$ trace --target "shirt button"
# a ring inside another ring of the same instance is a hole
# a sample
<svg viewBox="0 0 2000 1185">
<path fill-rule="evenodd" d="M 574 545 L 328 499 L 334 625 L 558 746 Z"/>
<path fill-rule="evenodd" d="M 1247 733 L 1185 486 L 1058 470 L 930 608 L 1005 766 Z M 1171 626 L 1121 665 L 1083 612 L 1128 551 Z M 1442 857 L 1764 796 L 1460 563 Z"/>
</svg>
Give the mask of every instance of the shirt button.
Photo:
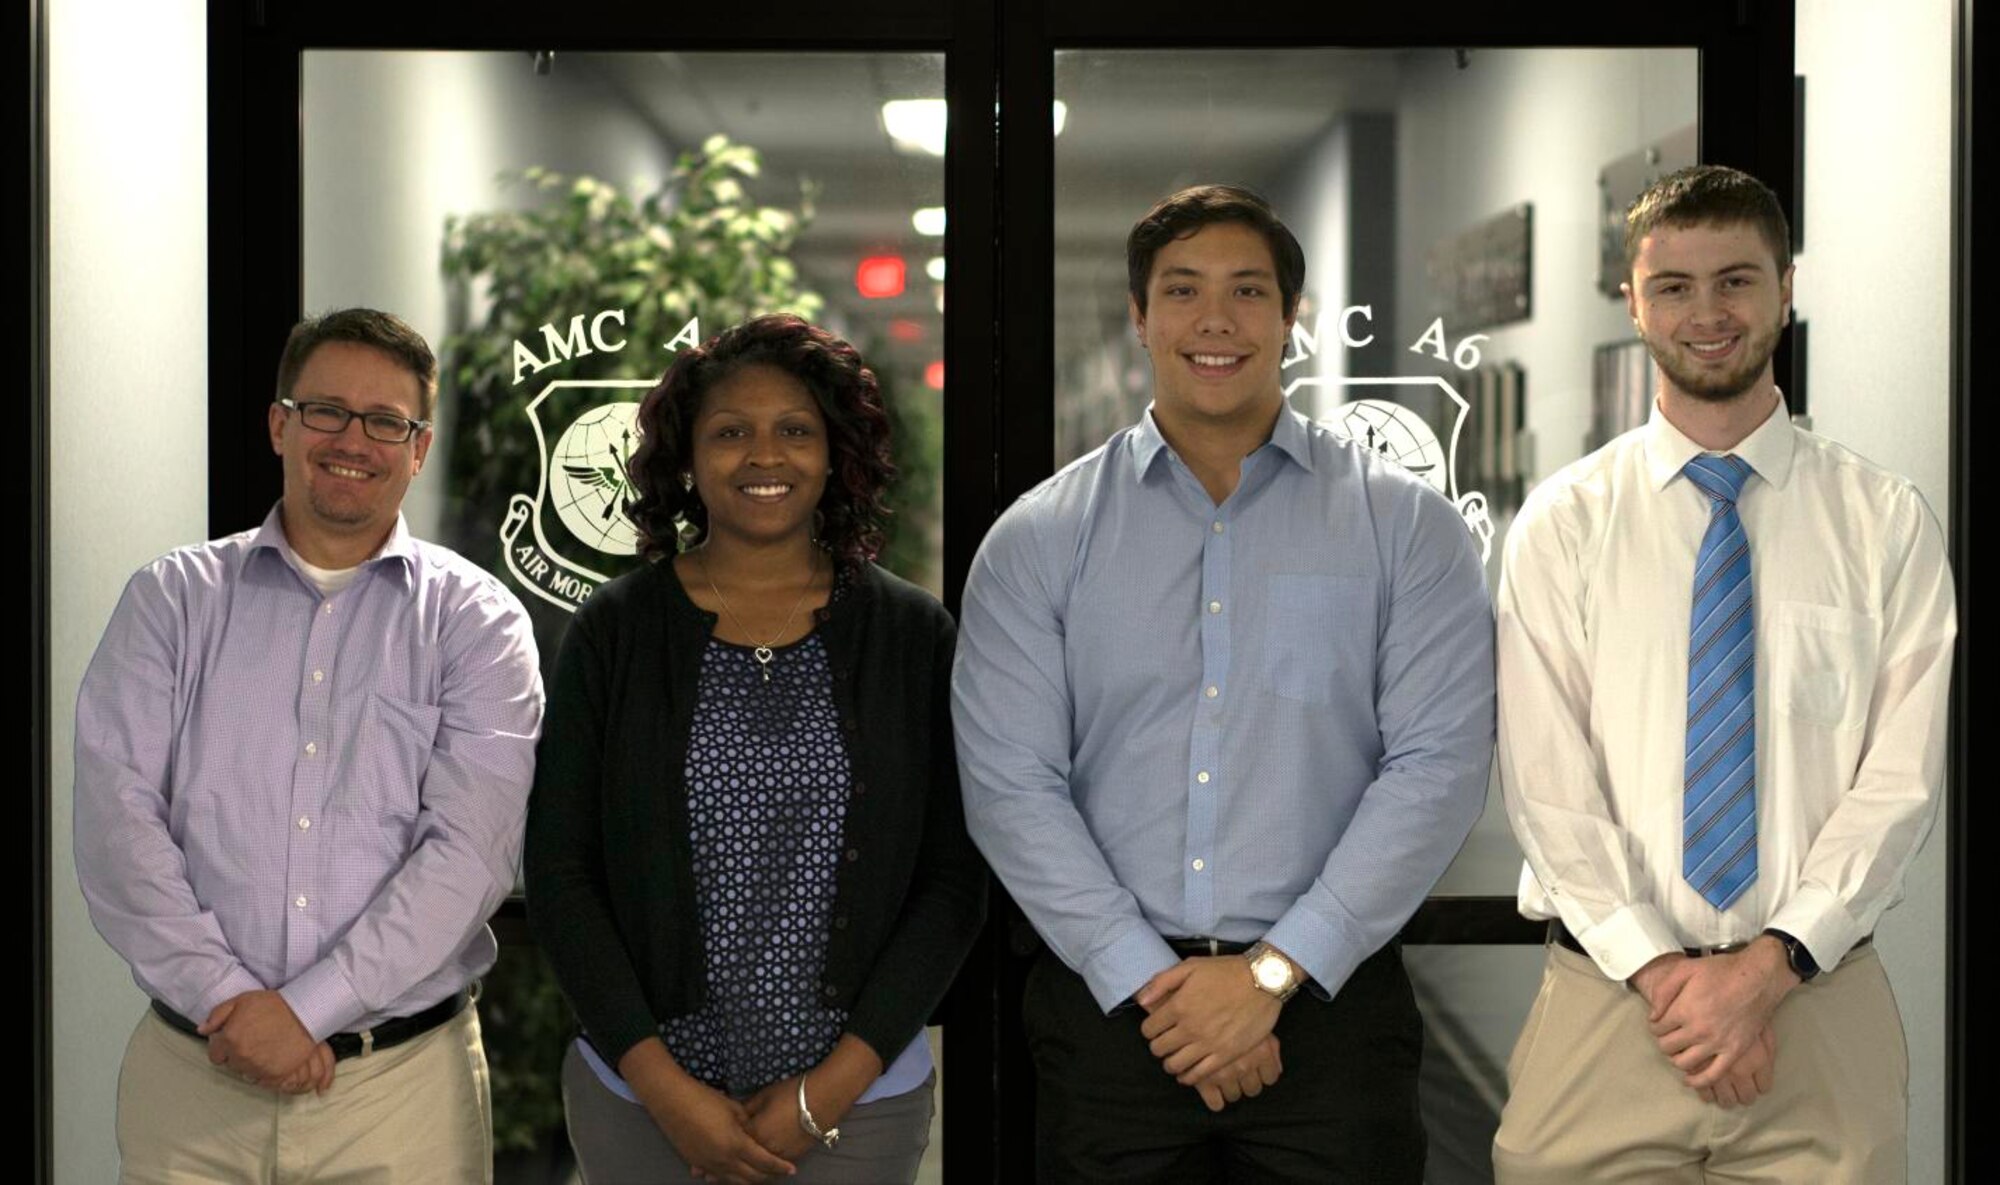
<svg viewBox="0 0 2000 1185">
<path fill-rule="evenodd" d="M 310 829 L 311 823 L 309 817 L 300 817 L 297 822 L 298 828 L 303 831 Z"/>
<path fill-rule="evenodd" d="M 1197 773 L 1196 777 L 1197 783 L 1205 784 L 1210 781 L 1210 776 L 1209 772 L 1204 770 Z"/>
<path fill-rule="evenodd" d="M 826 998 L 831 999 L 838 997 L 838 988 L 831 983 L 824 985 L 823 994 Z"/>
<path fill-rule="evenodd" d="M 844 856 L 848 862 L 854 862 L 859 860 L 861 854 L 857 848 L 848 848 Z"/>
<path fill-rule="evenodd" d="M 1205 867 L 1205 861 L 1200 858 L 1195 858 L 1191 864 L 1192 869 L 1197 872 L 1203 871 Z"/>
<path fill-rule="evenodd" d="M 303 910 L 308 906 L 308 899 L 303 895 L 299 895 L 295 900 L 294 904 L 298 909 Z"/>
<path fill-rule="evenodd" d="M 1218 600 L 1212 600 L 1208 602 L 1207 609 L 1211 615 L 1218 614 L 1222 611 L 1222 603 Z"/>
<path fill-rule="evenodd" d="M 1218 535 L 1224 533 L 1225 527 L 1224 523 L 1218 520 L 1212 523 L 1212 532 Z"/>
<path fill-rule="evenodd" d="M 311 756 L 316 755 L 317 749 L 315 742 L 309 742 L 304 746 L 304 751 L 307 756 Z"/>
<path fill-rule="evenodd" d="M 835 917 L 833 921 L 833 925 L 836 930 L 843 930 L 847 928 L 848 924 L 848 917 L 843 914 Z"/>
<path fill-rule="evenodd" d="M 1204 693 L 1207 698 L 1214 699 L 1219 695 L 1219 688 L 1214 685 L 1210 685 L 1205 689 Z"/>
<path fill-rule="evenodd" d="M 330 602 L 323 603 L 323 614 L 331 615 L 334 611 L 334 605 Z"/>
<path fill-rule="evenodd" d="M 324 677 L 322 670 L 314 670 L 311 675 L 312 681 L 316 684 L 322 682 Z"/>
</svg>

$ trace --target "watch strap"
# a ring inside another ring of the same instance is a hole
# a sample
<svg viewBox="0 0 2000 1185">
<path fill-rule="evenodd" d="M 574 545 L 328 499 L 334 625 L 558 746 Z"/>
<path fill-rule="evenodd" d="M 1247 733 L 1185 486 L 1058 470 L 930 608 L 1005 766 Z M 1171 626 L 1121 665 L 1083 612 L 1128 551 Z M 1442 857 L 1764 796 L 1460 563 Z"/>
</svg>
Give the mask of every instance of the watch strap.
<svg viewBox="0 0 2000 1185">
<path fill-rule="evenodd" d="M 1820 974 L 1821 969 L 1813 955 L 1803 942 L 1787 932 L 1769 927 L 1763 932 L 1778 940 L 1784 950 L 1789 968 L 1803 982 L 1809 982 Z"/>
<path fill-rule="evenodd" d="M 1243 953 L 1252 977 L 1252 982 L 1257 988 L 1281 1002 L 1287 1001 L 1303 984 L 1304 976 L 1291 961 L 1268 942 L 1259 941 Z M 1279 960 L 1287 970 L 1288 981 L 1282 989 L 1274 990 L 1266 985 L 1258 973 L 1258 965 L 1268 959 Z"/>
</svg>

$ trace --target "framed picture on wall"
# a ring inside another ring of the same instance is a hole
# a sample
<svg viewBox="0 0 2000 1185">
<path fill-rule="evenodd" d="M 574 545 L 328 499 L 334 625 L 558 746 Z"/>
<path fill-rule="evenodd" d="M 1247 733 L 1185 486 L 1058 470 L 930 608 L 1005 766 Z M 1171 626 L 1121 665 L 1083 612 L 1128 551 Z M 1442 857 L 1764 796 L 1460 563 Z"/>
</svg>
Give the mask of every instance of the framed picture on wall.
<svg viewBox="0 0 2000 1185">
<path fill-rule="evenodd" d="M 1636 339 L 1603 344 L 1594 349 L 1592 391 L 1592 425 L 1584 443 L 1584 452 L 1594 451 L 1619 435 L 1644 423 L 1649 413 L 1652 395 L 1653 365 L 1644 343 Z"/>
</svg>

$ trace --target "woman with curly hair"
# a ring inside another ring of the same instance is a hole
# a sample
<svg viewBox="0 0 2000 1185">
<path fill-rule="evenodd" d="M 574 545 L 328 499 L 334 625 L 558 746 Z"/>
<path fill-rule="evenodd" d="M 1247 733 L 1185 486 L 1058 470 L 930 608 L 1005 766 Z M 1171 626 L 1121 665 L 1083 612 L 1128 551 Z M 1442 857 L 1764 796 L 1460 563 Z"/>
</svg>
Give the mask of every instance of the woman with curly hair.
<svg viewBox="0 0 2000 1185">
<path fill-rule="evenodd" d="M 795 1173 L 799 1182 L 910 1182 L 928 1137 L 934 1075 L 923 1030 L 983 920 L 986 870 L 964 832 L 947 705 L 954 625 L 936 600 L 871 563 L 882 541 L 890 463 L 888 422 L 875 379 L 850 345 L 792 316 L 766 316 L 731 329 L 680 356 L 642 405 L 631 514 L 651 564 L 600 587 L 567 629 L 551 686 L 528 825 L 526 876 L 531 922 L 582 1025 L 562 1073 L 569 1134 L 587 1183 L 753 1181 Z"/>
</svg>

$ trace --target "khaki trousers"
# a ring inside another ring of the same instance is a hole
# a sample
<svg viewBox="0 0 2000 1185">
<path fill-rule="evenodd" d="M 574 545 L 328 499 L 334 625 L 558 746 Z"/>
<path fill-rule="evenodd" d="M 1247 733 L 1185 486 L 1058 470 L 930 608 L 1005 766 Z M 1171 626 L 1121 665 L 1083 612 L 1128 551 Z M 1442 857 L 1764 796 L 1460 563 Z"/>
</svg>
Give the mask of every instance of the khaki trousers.
<svg viewBox="0 0 2000 1185">
<path fill-rule="evenodd" d="M 1505 1185 L 1569 1182 L 1882 1184 L 1906 1180 L 1907 1054 L 1901 1021 L 1887 978 L 1872 947 L 1853 952 L 1840 966 L 1789 993 L 1774 1018 L 1778 1046 L 1773 1090 L 1746 1107 L 1729 1109 L 1702 1102 L 1655 1046 L 1642 997 L 1619 982 L 1607 980 L 1588 958 L 1551 944 L 1541 988 L 1509 1063 L 1510 1094 L 1494 1144 L 1495 1180 Z"/>
<path fill-rule="evenodd" d="M 337 1062 L 333 1086 L 324 1096 L 275 1094 L 208 1063 L 205 1043 L 172 1029 L 148 1010 L 129 1040 L 118 1085 L 117 1132 L 123 1185 L 186 1185 L 221 1182 L 261 1185 L 403 1185 L 409 1183 L 461 1185 L 492 1181 L 492 1131 L 488 1079 L 476 1010 L 469 1006 L 450 1022 L 388 1050 Z"/>
</svg>

